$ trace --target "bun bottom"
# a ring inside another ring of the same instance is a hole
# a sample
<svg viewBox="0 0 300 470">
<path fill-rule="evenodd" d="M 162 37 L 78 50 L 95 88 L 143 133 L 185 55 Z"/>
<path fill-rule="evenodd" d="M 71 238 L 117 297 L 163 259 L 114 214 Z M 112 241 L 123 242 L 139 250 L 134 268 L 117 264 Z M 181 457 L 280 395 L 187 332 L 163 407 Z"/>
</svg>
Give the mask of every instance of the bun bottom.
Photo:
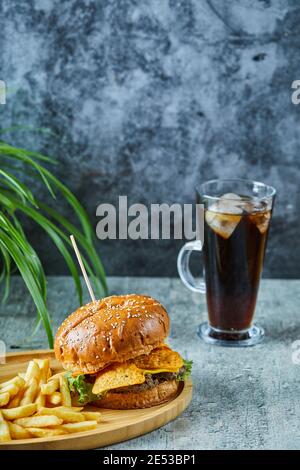
<svg viewBox="0 0 300 470">
<path fill-rule="evenodd" d="M 108 392 L 104 398 L 93 403 L 96 406 L 102 408 L 125 410 L 126 409 L 136 409 L 147 408 L 165 403 L 165 402 L 169 401 L 177 395 L 180 387 L 180 382 L 173 380 L 165 381 L 150 389 L 139 392 L 124 392 L 120 393 Z"/>
</svg>

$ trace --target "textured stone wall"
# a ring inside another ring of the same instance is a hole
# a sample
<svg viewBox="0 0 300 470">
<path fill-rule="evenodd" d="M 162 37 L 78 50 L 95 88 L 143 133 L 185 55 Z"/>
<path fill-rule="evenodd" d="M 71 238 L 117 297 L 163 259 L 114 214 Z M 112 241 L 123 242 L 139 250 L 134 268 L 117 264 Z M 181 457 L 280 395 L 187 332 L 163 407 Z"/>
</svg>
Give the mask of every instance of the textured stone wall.
<svg viewBox="0 0 300 470">
<path fill-rule="evenodd" d="M 298 1 L 274 0 L 155 0 L 66 0 L 0 0 L 0 79 L 5 80 L 8 87 L 7 105 L 0 107 L 1 127 L 14 125 L 51 128 L 51 135 L 23 129 L 1 135 L 11 142 L 56 156 L 60 164 L 55 168 L 56 174 L 69 185 L 90 213 L 94 224 L 96 206 L 102 202 L 116 203 L 119 195 L 127 194 L 130 202 L 190 202 L 194 200 L 193 187 L 208 179 L 219 177 L 245 177 L 271 183 L 279 190 L 267 255 L 265 274 L 269 276 L 300 277 L 299 217 L 300 147 L 300 108 L 291 103 L 291 82 L 300 78 L 299 50 L 300 46 L 300 6 Z M 176 275 L 176 256 L 181 243 L 170 241 L 109 241 L 104 243 L 99 241 L 97 245 L 108 272 L 112 274 Z M 66 272 L 62 261 L 44 235 L 31 224 L 27 229 L 48 268 L 48 272 L 61 273 Z M 36 191 L 49 200 L 40 183 L 36 183 Z"/>
</svg>

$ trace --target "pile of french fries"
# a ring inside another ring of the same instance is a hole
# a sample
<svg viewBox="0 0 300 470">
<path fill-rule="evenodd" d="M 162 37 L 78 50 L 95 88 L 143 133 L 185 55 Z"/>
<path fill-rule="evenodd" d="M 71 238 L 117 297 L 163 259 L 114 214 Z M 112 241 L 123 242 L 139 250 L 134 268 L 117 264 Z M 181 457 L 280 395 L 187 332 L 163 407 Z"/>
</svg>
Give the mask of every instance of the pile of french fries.
<svg viewBox="0 0 300 470">
<path fill-rule="evenodd" d="M 63 372 L 52 375 L 49 359 L 35 359 L 29 362 L 25 375 L 21 374 L 5 382 L 0 384 L 0 443 L 16 439 L 39 438 L 45 438 L 95 429 L 101 417 L 101 413 L 97 412 L 85 411 L 83 407 L 73 407 L 67 380 Z"/>
</svg>

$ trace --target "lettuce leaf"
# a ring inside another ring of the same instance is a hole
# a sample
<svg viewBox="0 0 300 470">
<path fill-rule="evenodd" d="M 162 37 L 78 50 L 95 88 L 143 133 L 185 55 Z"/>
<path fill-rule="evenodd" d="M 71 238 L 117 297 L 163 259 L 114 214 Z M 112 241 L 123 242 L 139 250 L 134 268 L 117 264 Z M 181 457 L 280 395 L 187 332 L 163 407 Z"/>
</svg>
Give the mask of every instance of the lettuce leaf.
<svg viewBox="0 0 300 470">
<path fill-rule="evenodd" d="M 82 404 L 86 404 L 100 399 L 103 397 L 103 394 L 97 395 L 93 394 L 92 389 L 94 384 L 86 381 L 85 380 L 85 375 L 82 374 L 75 377 L 73 377 L 71 372 L 66 373 L 66 377 L 68 381 L 69 388 L 71 393 L 78 395 L 78 403 Z"/>
<path fill-rule="evenodd" d="M 188 361 L 189 360 L 183 360 L 184 364 L 184 372 L 178 374 L 176 380 L 179 381 L 185 381 L 191 374 L 192 366 L 193 362 L 192 360 Z"/>
</svg>

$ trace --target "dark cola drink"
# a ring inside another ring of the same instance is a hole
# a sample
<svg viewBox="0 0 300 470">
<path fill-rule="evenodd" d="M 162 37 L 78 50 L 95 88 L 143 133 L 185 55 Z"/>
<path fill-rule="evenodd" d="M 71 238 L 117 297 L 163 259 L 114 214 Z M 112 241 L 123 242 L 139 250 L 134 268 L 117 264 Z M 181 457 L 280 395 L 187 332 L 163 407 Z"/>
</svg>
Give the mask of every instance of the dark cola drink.
<svg viewBox="0 0 300 470">
<path fill-rule="evenodd" d="M 207 343 L 216 345 L 233 347 L 243 347 L 254 346 L 263 340 L 265 332 L 263 326 L 253 322 L 257 297 L 271 219 L 276 193 L 275 188 L 260 182 L 243 179 L 215 179 L 202 183 L 196 190 L 196 196 L 199 226 L 198 237 L 194 240 L 185 243 L 179 252 L 177 262 L 178 273 L 185 286 L 195 293 L 206 294 L 208 315 L 208 321 L 203 321 L 199 326 L 197 332 L 200 338 Z M 190 268 L 190 257 L 193 252 L 201 253 L 203 257 L 204 279 L 195 277 Z M 201 316 L 206 312 L 201 311 Z"/>
<path fill-rule="evenodd" d="M 225 338 L 227 331 L 230 339 L 230 332 L 247 330 L 252 324 L 267 240 L 271 216 L 271 209 L 266 202 L 260 201 L 235 194 L 226 194 L 217 201 L 211 204 L 209 208 L 205 208 L 204 243 L 203 249 L 209 324 L 215 329 L 223 332 Z"/>
</svg>

